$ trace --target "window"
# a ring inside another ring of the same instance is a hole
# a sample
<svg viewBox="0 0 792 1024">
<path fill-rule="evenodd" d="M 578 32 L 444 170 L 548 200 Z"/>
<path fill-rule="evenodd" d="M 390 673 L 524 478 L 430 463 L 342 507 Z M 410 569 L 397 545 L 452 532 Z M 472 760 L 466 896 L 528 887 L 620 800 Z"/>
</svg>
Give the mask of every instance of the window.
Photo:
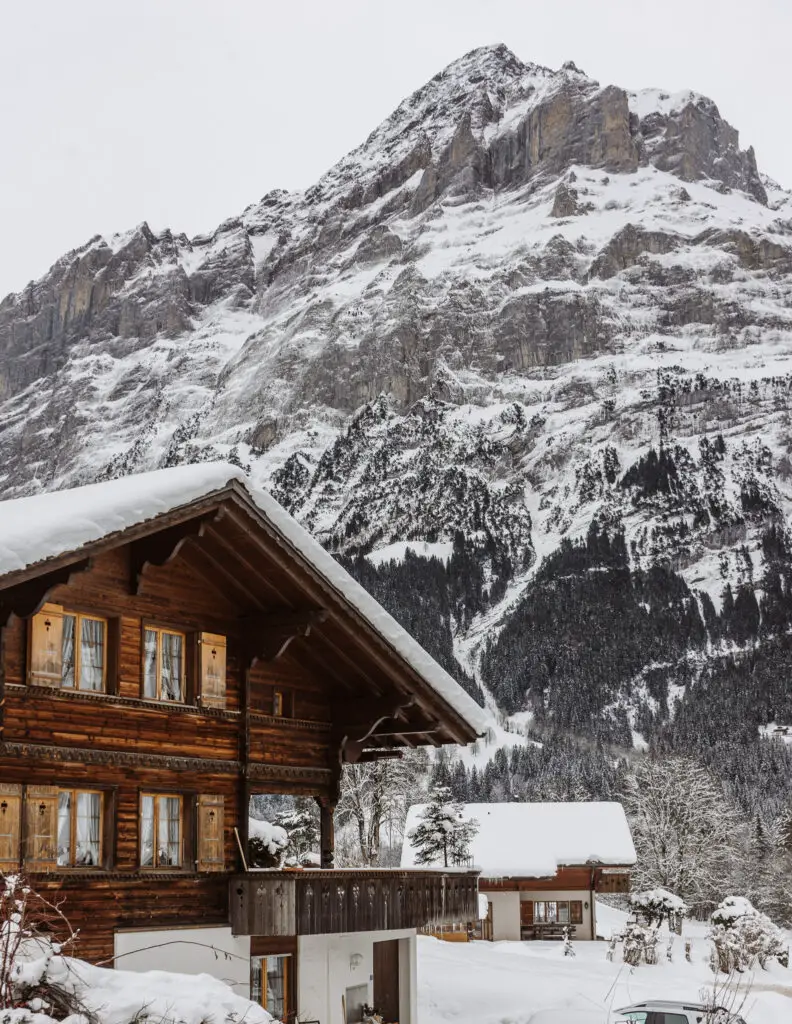
<svg viewBox="0 0 792 1024">
<path fill-rule="evenodd" d="M 278 1021 L 286 1021 L 289 1017 L 291 1008 L 289 991 L 291 968 L 291 955 L 251 957 L 251 1000 L 262 1006 Z"/>
<path fill-rule="evenodd" d="M 144 630 L 144 697 L 157 700 L 183 702 L 184 696 L 185 636 L 181 633 L 147 626 Z"/>
<path fill-rule="evenodd" d="M 583 910 L 582 901 L 535 901 L 533 905 L 534 915 L 533 919 L 536 923 L 545 924 L 583 924 Z"/>
<path fill-rule="evenodd" d="M 65 610 L 60 606 L 48 603 L 31 621 L 28 677 L 32 684 L 95 692 L 105 690 L 106 676 L 107 621 L 99 617 Z"/>
<path fill-rule="evenodd" d="M 101 842 L 102 796 L 100 792 L 74 790 L 60 790 L 58 796 L 57 847 L 57 865 L 74 867 L 100 866 L 102 853 Z"/>
<path fill-rule="evenodd" d="M 141 798 L 140 813 L 140 863 L 142 867 L 155 867 L 159 868 L 178 867 L 182 865 L 182 801 L 180 796 L 153 794 L 143 794 Z"/>
<path fill-rule="evenodd" d="M 293 717 L 293 695 L 290 690 L 276 689 L 273 692 L 272 715 L 280 717 Z"/>
</svg>

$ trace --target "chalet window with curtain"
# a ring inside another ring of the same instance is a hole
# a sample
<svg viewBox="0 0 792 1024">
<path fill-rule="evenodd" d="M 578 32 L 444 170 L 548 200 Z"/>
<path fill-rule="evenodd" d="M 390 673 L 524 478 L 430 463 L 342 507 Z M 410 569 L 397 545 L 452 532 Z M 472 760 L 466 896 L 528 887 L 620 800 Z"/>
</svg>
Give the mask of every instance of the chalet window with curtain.
<svg viewBox="0 0 792 1024">
<path fill-rule="evenodd" d="M 142 794 L 140 805 L 140 867 L 159 868 L 181 867 L 183 862 L 183 820 L 182 797 L 164 794 Z"/>
<path fill-rule="evenodd" d="M 100 617 L 67 610 L 58 605 L 48 604 L 31 619 L 29 631 L 29 647 L 28 680 L 32 684 L 99 693 L 106 689 L 107 640 L 108 621 Z"/>
<path fill-rule="evenodd" d="M 291 1013 L 291 986 L 292 958 L 290 954 L 270 956 L 251 956 L 251 1000 L 259 1004 L 271 1014 L 275 1020 L 287 1021 Z"/>
<path fill-rule="evenodd" d="M 185 634 L 178 632 L 146 625 L 144 629 L 143 650 L 143 697 L 150 699 L 168 702 L 185 702 Z"/>
<path fill-rule="evenodd" d="M 533 901 L 533 922 L 539 924 L 583 924 L 583 908 L 582 901 Z"/>
<path fill-rule="evenodd" d="M 67 867 L 96 867 L 102 864 L 102 822 L 103 796 L 101 792 L 84 790 L 60 789 L 58 797 L 57 865 Z"/>
</svg>

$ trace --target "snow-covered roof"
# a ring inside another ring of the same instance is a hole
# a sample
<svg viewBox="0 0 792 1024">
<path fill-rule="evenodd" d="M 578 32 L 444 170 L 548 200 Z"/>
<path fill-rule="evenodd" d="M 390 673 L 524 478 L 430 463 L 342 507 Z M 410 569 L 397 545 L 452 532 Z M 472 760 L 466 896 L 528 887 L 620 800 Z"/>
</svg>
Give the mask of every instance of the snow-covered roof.
<svg viewBox="0 0 792 1024">
<path fill-rule="evenodd" d="M 433 658 L 321 547 L 268 493 L 251 485 L 242 470 L 228 463 L 215 462 L 169 468 L 62 491 L 44 493 L 0 502 L 0 577 L 75 551 L 86 545 L 135 526 L 220 491 L 235 480 L 242 487 L 262 517 L 305 560 L 346 603 L 356 610 L 426 683 L 478 733 L 483 733 L 489 723 L 485 712 Z"/>
<path fill-rule="evenodd" d="M 480 868 L 484 877 L 553 877 L 560 866 L 577 866 L 591 864 L 630 866 L 636 862 L 636 853 L 622 804 L 615 802 L 571 802 L 567 803 L 476 803 L 463 805 L 462 818 L 478 820 L 479 829 L 469 848 L 474 866 Z M 402 856 L 402 868 L 415 866 L 415 852 L 407 835 L 417 825 L 426 805 L 413 805 L 408 812 Z"/>
</svg>

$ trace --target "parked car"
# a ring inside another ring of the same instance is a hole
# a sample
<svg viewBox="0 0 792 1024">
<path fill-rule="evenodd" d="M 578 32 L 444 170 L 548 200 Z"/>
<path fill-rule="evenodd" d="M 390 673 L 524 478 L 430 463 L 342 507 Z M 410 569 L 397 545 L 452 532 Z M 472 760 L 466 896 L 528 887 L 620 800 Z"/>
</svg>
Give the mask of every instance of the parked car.
<svg viewBox="0 0 792 1024">
<path fill-rule="evenodd" d="M 701 1004 L 663 1000 L 647 1000 L 615 1011 L 614 1017 L 617 1022 L 627 1021 L 631 1024 L 746 1024 L 742 1017 L 721 1007 L 708 1010 L 706 1006 Z"/>
<path fill-rule="evenodd" d="M 601 1010 L 590 1008 L 552 1008 L 538 1011 L 529 1018 L 528 1024 L 746 1024 L 742 1017 L 723 1008 L 717 1008 L 709 1013 L 704 1005 L 688 1002 L 661 1000 L 647 1000 L 610 1012 L 605 1007 Z"/>
</svg>

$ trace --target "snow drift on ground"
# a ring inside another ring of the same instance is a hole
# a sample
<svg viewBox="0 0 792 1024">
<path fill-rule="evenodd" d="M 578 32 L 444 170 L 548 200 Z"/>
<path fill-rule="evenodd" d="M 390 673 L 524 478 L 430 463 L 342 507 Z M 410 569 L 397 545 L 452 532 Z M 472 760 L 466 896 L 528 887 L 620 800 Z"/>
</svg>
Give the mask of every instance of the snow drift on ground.
<svg viewBox="0 0 792 1024">
<path fill-rule="evenodd" d="M 424 937 L 418 938 L 419 1024 L 526 1024 L 536 1012 L 552 1008 L 581 1010 L 595 1024 L 614 1023 L 616 1009 L 647 998 L 701 1002 L 702 990 L 712 985 L 713 977 L 708 965 L 709 946 L 703 925 L 694 925 L 675 941 L 673 961 L 632 969 L 619 962 L 606 962 L 606 942 L 576 942 L 574 957 L 564 957 L 561 942 L 500 942 L 450 943 Z M 743 1014 L 748 1024 L 787 1024 L 792 1018 L 792 973 L 774 963 L 768 971 L 757 971 L 751 980 L 751 989 Z M 693 963 L 684 961 L 684 939 L 692 936 Z M 598 915 L 610 916 L 617 921 L 618 911 L 609 911 L 598 903 Z"/>
<path fill-rule="evenodd" d="M 49 980 L 73 992 L 86 1009 L 96 1017 L 97 1024 L 129 1024 L 133 1021 L 145 1021 L 149 1024 L 226 1024 L 269 1024 L 274 1018 L 263 1008 L 236 994 L 222 981 L 205 974 L 187 975 L 161 971 L 135 972 L 97 967 L 75 959 L 57 958 L 51 962 L 48 974 Z M 47 1014 L 15 1011 L 25 1016 L 9 1017 L 9 1023 L 50 1024 L 52 1019 Z M 72 1016 L 62 1024 L 77 1024 L 85 1019 L 81 1016 Z M 0 1021 L 6 1017 L 0 1012 Z"/>
</svg>

